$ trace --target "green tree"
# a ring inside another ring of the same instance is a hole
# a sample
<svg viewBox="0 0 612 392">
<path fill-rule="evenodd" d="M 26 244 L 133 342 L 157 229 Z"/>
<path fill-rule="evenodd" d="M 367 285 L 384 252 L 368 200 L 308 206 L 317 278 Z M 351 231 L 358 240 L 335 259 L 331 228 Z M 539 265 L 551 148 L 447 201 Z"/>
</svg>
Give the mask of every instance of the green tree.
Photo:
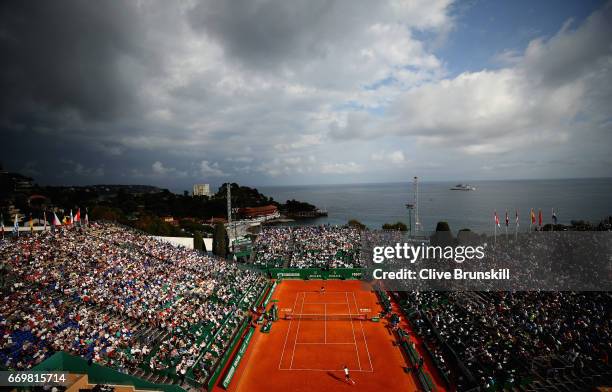
<svg viewBox="0 0 612 392">
<path fill-rule="evenodd" d="M 468 228 L 464 228 L 460 230 L 459 229 L 457 236 L 457 243 L 461 245 L 464 245 L 477 244 L 479 240 L 479 237 L 469 229 Z"/>
<path fill-rule="evenodd" d="M 366 226 L 362 223 L 359 221 L 355 219 L 352 219 L 348 221 L 348 226 L 360 230 L 365 230 L 366 228 Z"/>
<path fill-rule="evenodd" d="M 200 231 L 196 231 L 194 234 L 194 249 L 201 251 L 205 250 L 204 247 L 204 243 L 203 239 L 202 234 Z"/>
<path fill-rule="evenodd" d="M 213 240 L 213 253 L 220 257 L 225 258 L 227 254 L 227 240 L 226 242 L 227 235 L 224 223 L 217 223 L 215 226 L 215 230 Z"/>
<path fill-rule="evenodd" d="M 101 220 L 114 221 L 118 222 L 123 221 L 124 217 L 122 211 L 117 208 L 105 206 L 95 206 L 91 211 L 91 220 Z"/>
<path fill-rule="evenodd" d="M 288 213 L 311 212 L 316 210 L 316 206 L 306 202 L 301 202 L 293 199 L 291 200 L 287 200 L 285 204 L 280 206 L 282 210 Z"/>
<path fill-rule="evenodd" d="M 179 221 L 179 227 L 190 233 L 194 233 L 198 231 L 200 231 L 200 232 L 204 230 L 204 226 L 201 224 L 190 220 L 182 219 L 180 220 Z"/>
<path fill-rule="evenodd" d="M 454 245 L 455 240 L 449 225 L 448 222 L 441 221 L 436 224 L 436 232 L 432 235 L 430 239 L 431 245 L 438 246 L 450 246 Z"/>
<path fill-rule="evenodd" d="M 395 223 L 386 223 L 382 225 L 382 229 L 385 230 L 408 231 L 407 230 L 407 225 L 399 221 Z"/>
<path fill-rule="evenodd" d="M 153 235 L 164 236 L 185 236 L 178 227 L 176 227 L 169 223 L 165 222 L 158 217 L 154 215 L 146 214 L 142 214 L 133 224 L 134 227 L 145 232 Z"/>
<path fill-rule="evenodd" d="M 436 226 L 436 232 L 449 231 L 451 231 L 448 222 L 444 221 L 439 221 Z"/>
</svg>

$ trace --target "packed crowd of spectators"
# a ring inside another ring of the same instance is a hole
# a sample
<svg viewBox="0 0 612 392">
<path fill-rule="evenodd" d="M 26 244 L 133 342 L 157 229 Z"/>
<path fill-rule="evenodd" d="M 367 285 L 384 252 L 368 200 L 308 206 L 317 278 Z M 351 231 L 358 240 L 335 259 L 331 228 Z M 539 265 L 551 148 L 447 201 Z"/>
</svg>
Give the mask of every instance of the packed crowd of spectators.
<svg viewBox="0 0 612 392">
<path fill-rule="evenodd" d="M 595 368 L 597 364 L 608 366 L 608 358 L 612 349 L 612 331 L 611 327 L 612 297 L 609 292 L 551 292 L 533 291 L 513 292 L 498 291 L 492 292 L 419 292 L 400 293 L 405 297 L 406 307 L 414 311 L 412 320 L 419 335 L 431 344 L 435 357 L 442 363 L 453 363 L 456 357 L 462 364 L 456 364 L 457 369 L 466 368 L 469 375 L 463 375 L 455 381 L 461 385 L 468 385 L 467 379 L 472 378 L 478 387 L 489 390 L 497 386 L 514 385 L 529 379 L 533 376 L 534 363 L 538 361 L 546 363 L 548 369 L 565 367 L 578 369 Z M 450 350 L 443 350 L 444 345 Z"/>
<path fill-rule="evenodd" d="M 353 268 L 362 266 L 360 254 L 361 242 L 361 232 L 353 227 L 341 226 L 320 225 L 319 226 L 279 227 L 267 227 L 262 230 L 255 243 L 255 264 L 270 267 L 310 268 L 314 267 L 327 268 Z"/>
<path fill-rule="evenodd" d="M 40 291 L 35 287 L 16 283 L 10 291 L 4 295 L 0 310 L 1 317 L 0 326 L 0 359 L 4 368 L 17 369 L 27 369 L 37 364 L 54 352 L 61 350 L 92 359 L 97 362 L 104 363 L 113 361 L 120 356 L 119 351 L 127 348 L 132 339 L 134 331 L 130 324 L 122 323 L 117 317 L 101 314 L 91 307 L 85 305 L 68 302 L 47 292 Z"/>
<path fill-rule="evenodd" d="M 294 235 L 296 245 L 291 262 L 291 267 L 306 268 L 314 266 L 321 267 L 326 266 L 332 268 L 352 268 L 361 265 L 359 255 L 361 244 L 360 232 L 354 228 L 345 226 L 341 227 L 335 226 L 304 226 L 294 229 Z"/>
<path fill-rule="evenodd" d="M 468 268 L 478 269 L 484 266 L 492 268 L 508 268 L 511 272 L 511 279 L 507 287 L 516 290 L 554 290 L 591 291 L 610 290 L 610 276 L 612 272 L 610 260 L 610 255 L 612 251 L 612 237 L 609 232 L 587 232 L 566 231 L 562 232 L 548 232 L 522 233 L 516 240 L 503 238 L 495 243 L 489 238 L 489 244 L 485 252 L 486 258 L 480 263 L 469 263 Z M 494 289 L 500 288 L 492 281 L 489 288 Z"/>
<path fill-rule="evenodd" d="M 179 377 L 193 374 L 201 381 L 205 380 L 245 315 L 243 311 L 250 307 L 266 284 L 265 278 L 256 272 L 240 269 L 235 264 L 161 242 L 133 230 L 110 224 L 93 224 L 86 228 L 59 229 L 0 242 L 0 254 L 16 279 L 3 295 L 0 317 L 1 336 L 0 341 L 0 366 L 15 369 L 26 369 L 40 362 L 55 351 L 66 351 L 127 372 L 139 367 Z"/>
<path fill-rule="evenodd" d="M 265 227 L 258 236 L 254 244 L 253 248 L 255 255 L 255 263 L 264 267 L 282 267 L 286 260 L 290 258 L 293 244 L 292 237 L 292 231 L 291 227 L 276 227 Z"/>
</svg>

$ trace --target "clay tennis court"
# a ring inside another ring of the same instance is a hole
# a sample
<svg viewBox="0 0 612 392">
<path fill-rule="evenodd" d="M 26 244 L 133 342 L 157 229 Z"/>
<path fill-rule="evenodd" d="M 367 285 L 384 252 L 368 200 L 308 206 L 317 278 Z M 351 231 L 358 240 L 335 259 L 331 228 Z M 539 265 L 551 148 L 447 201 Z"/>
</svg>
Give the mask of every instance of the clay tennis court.
<svg viewBox="0 0 612 392">
<path fill-rule="evenodd" d="M 272 298 L 278 301 L 280 320 L 275 322 L 269 334 L 263 334 L 258 330 L 228 390 L 233 391 L 274 391 L 351 390 L 364 391 L 387 390 L 417 391 L 416 381 L 411 374 L 404 372 L 406 363 L 399 348 L 392 343 L 396 341 L 384 322 L 373 322 L 368 319 L 381 311 L 374 293 L 361 281 L 316 281 L 286 280 L 278 285 Z M 355 386 L 345 383 L 342 369 L 344 365 L 349 367 Z M 325 292 L 321 293 L 321 286 L 325 286 Z"/>
</svg>

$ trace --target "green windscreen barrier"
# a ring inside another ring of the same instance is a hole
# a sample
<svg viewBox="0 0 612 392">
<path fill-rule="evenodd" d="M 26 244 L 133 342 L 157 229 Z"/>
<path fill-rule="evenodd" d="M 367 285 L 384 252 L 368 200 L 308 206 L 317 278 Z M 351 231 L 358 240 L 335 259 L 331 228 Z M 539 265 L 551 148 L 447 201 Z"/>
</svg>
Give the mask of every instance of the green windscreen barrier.
<svg viewBox="0 0 612 392">
<path fill-rule="evenodd" d="M 308 279 L 342 279 L 346 280 L 353 279 L 361 279 L 363 274 L 363 270 L 359 268 L 341 268 L 325 270 L 318 268 L 306 268 L 302 269 L 294 268 L 271 268 L 267 271 L 273 279 L 299 279 L 303 280 Z"/>
</svg>

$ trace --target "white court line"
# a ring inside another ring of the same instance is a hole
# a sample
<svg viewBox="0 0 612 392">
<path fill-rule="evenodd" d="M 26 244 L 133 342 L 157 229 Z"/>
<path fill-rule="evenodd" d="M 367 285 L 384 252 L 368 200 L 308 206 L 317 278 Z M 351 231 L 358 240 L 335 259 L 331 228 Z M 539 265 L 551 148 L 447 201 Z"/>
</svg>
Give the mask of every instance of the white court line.
<svg viewBox="0 0 612 392">
<path fill-rule="evenodd" d="M 301 320 L 298 320 L 298 325 L 297 327 L 295 340 L 292 355 L 290 365 L 290 370 L 292 367 L 296 346 L 297 341 L 299 336 L 299 329 L 301 322 Z M 306 293 L 304 291 L 303 299 L 301 308 L 300 313 L 304 312 L 303 311 L 305 296 Z"/>
<path fill-rule="evenodd" d="M 290 320 L 290 321 L 286 337 L 281 355 L 281 357 L 279 363 L 279 369 L 281 369 L 281 366 L 288 338 L 291 328 L 292 320 Z M 294 310 L 297 303 L 297 298 L 298 300 L 299 293 L 297 293 L 296 296 L 292 310 Z M 297 341 L 297 337 L 296 335 L 296 339 Z"/>
<path fill-rule="evenodd" d="M 362 370 L 358 348 L 356 340 L 355 332 L 352 318 L 350 319 L 352 330 L 352 331 L 357 358 L 358 362 L 359 370 Z M 348 299 L 348 294 L 349 293 L 345 292 L 345 297 L 346 295 L 348 310 L 350 314 L 351 312 L 351 311 Z"/>
<path fill-rule="evenodd" d="M 305 302 L 305 304 L 327 304 L 325 305 L 334 304 L 347 304 L 347 302 Z"/>
<path fill-rule="evenodd" d="M 293 370 L 298 371 L 323 371 L 327 372 L 332 371 L 343 371 L 343 369 L 324 369 L 302 368 L 293 368 L 293 362 L 297 344 L 304 345 L 354 345 L 356 350 L 359 368 L 351 371 L 356 372 L 373 373 L 373 368 L 362 323 L 360 319 L 360 323 L 370 365 L 370 370 L 364 370 L 361 366 L 356 337 L 354 330 L 354 325 L 352 319 L 351 320 L 354 342 L 343 343 L 339 342 L 335 343 L 298 342 L 299 332 L 301 322 L 301 318 L 298 322 L 298 326 L 296 332 L 296 336 L 292 353 L 291 363 L 289 368 L 281 368 L 282 361 L 291 327 L 292 321 L 291 319 L 290 322 L 281 356 L 281 360 L 279 363 L 279 370 L 289 371 Z M 326 309 L 326 305 L 331 303 L 318 303 L 325 305 L 324 312 L 324 314 L 305 314 L 303 315 L 324 316 L 325 328 L 327 316 L 352 316 L 357 315 L 360 313 L 353 314 L 351 313 L 350 304 L 348 297 L 348 292 L 344 292 L 347 301 L 345 302 L 333 303 L 347 305 L 348 307 L 349 314 L 327 314 Z M 297 292 L 293 308 L 295 311 L 299 295 L 302 294 L 302 303 L 300 313 L 303 312 L 304 304 L 311 304 L 305 302 L 307 292 Z M 358 308 L 354 292 L 352 292 L 354 303 L 357 310 Z M 326 328 L 325 330 L 325 342 L 326 340 Z"/>
<path fill-rule="evenodd" d="M 324 307 L 324 315 L 325 313 L 324 320 L 324 342 L 327 343 L 326 334 L 326 325 L 327 325 L 326 321 L 327 315 L 326 308 L 327 304 L 325 304 Z"/>
<path fill-rule="evenodd" d="M 299 368 L 285 369 L 283 368 L 278 370 L 289 371 L 323 371 L 327 372 L 334 371 L 340 372 L 344 370 L 342 369 L 319 369 L 303 368 Z M 373 373 L 373 370 L 351 370 L 351 372 L 356 372 Z"/>
<path fill-rule="evenodd" d="M 361 320 L 359 320 L 362 331 L 363 336 L 366 349 L 368 356 L 371 371 L 373 371 L 373 367 L 366 339 L 364 330 L 363 329 L 363 324 Z M 352 292 L 353 297 L 356 308 L 358 309 L 358 304 L 357 306 L 356 298 L 354 292 Z"/>
<path fill-rule="evenodd" d="M 298 342 L 295 344 L 302 345 L 353 345 L 356 343 L 352 342 L 329 342 L 325 343 L 315 342 Z"/>
</svg>

